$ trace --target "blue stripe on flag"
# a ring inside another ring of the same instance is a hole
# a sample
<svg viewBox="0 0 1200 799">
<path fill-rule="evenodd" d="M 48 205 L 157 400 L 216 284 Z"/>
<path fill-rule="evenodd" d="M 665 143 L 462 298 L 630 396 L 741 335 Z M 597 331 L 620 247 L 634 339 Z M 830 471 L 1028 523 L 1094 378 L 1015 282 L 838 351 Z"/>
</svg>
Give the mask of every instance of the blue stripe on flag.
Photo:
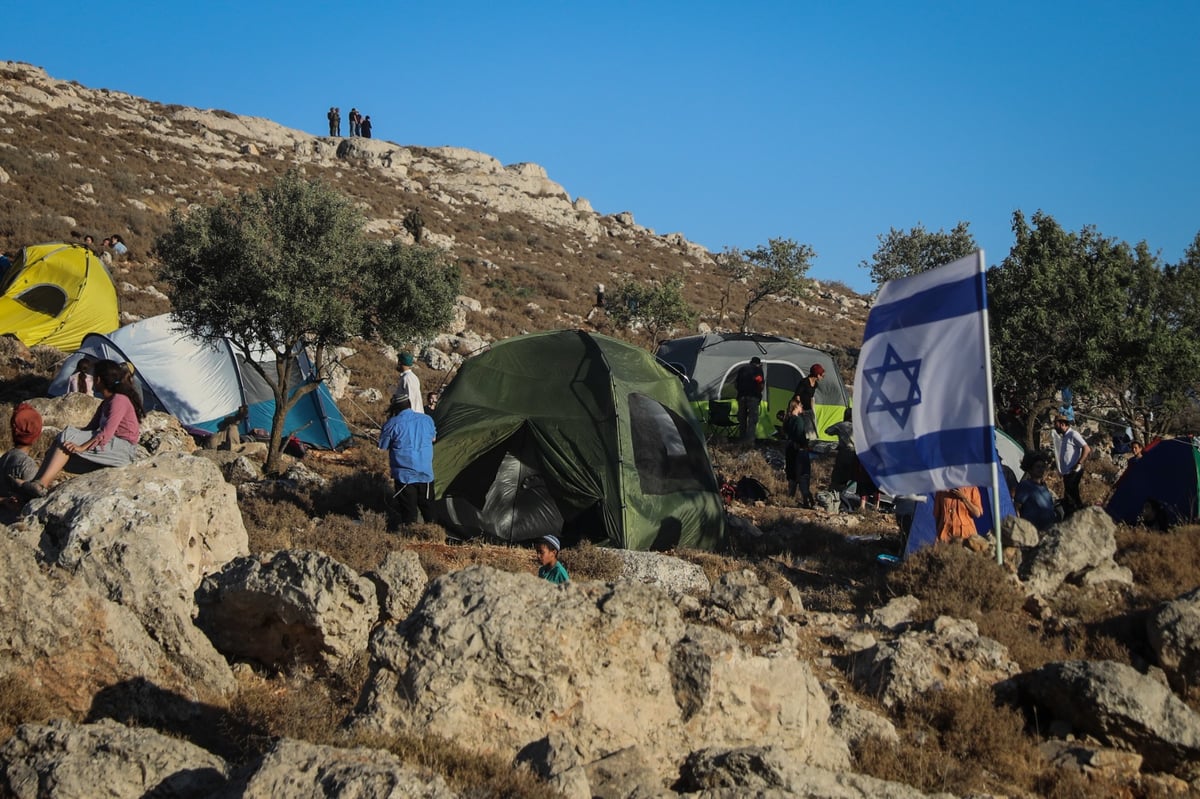
<svg viewBox="0 0 1200 799">
<path fill-rule="evenodd" d="M 863 338 L 864 346 L 874 336 L 894 330 L 928 324 L 982 311 L 985 306 L 982 273 L 954 282 L 936 285 L 928 289 L 892 302 L 874 306 L 869 314 Z"/>
<path fill-rule="evenodd" d="M 915 438 L 879 442 L 865 451 L 859 451 L 858 455 L 864 466 L 877 484 L 882 484 L 888 476 L 919 471 L 932 471 L 942 468 L 991 463 L 994 446 L 994 429 L 991 425 L 982 427 L 940 430 Z"/>
</svg>

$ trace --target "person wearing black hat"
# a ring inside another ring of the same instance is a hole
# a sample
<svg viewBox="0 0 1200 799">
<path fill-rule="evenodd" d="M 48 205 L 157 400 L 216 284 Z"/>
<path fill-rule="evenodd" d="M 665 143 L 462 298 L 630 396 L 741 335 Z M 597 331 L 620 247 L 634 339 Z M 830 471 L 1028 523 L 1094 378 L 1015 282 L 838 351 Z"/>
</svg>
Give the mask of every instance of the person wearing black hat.
<svg viewBox="0 0 1200 799">
<path fill-rule="evenodd" d="M 755 440 L 765 380 L 761 359 L 756 356 L 751 358 L 750 362 L 740 367 L 735 376 L 735 384 L 738 405 L 739 439 L 742 443 L 751 443 Z"/>
</svg>

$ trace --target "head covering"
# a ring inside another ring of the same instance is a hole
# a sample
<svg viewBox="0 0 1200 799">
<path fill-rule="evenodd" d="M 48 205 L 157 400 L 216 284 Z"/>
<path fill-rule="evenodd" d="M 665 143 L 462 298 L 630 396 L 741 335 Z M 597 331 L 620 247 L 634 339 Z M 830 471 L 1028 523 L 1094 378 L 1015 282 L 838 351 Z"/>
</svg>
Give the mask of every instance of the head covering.
<svg viewBox="0 0 1200 799">
<path fill-rule="evenodd" d="M 408 352 L 404 352 L 399 355 L 399 363 L 405 366 L 409 366 L 411 367 L 414 363 L 414 356 Z"/>
<path fill-rule="evenodd" d="M 761 357 L 755 356 L 750 359 L 750 365 L 761 365 Z"/>
<path fill-rule="evenodd" d="M 809 375 L 823 376 L 825 374 L 825 370 L 823 366 L 819 364 L 813 364 L 809 371 Z"/>
<path fill-rule="evenodd" d="M 29 404 L 22 402 L 14 410 L 11 420 L 12 437 L 15 445 L 20 446 L 27 446 L 32 444 L 40 437 L 43 427 L 43 420 L 39 412 Z"/>
<path fill-rule="evenodd" d="M 557 552 L 561 550 L 560 540 L 556 536 L 550 535 L 540 537 L 539 541 L 546 544 L 551 547 Z"/>
</svg>

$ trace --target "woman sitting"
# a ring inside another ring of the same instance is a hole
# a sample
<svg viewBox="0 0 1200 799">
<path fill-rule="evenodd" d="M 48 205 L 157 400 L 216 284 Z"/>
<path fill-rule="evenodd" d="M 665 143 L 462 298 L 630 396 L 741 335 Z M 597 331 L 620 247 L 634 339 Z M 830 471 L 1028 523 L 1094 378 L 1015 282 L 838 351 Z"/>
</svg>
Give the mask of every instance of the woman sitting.
<svg viewBox="0 0 1200 799">
<path fill-rule="evenodd" d="M 24 484 L 24 490 L 35 496 L 46 496 L 49 485 L 70 461 L 73 471 L 86 471 L 90 468 L 127 465 L 137 458 L 140 433 L 139 421 L 144 415 L 142 404 L 131 386 L 129 372 L 121 365 L 111 360 L 100 360 L 95 365 L 95 375 L 103 400 L 92 419 L 84 429 L 68 427 L 61 432 L 46 455 L 36 477 Z"/>
</svg>

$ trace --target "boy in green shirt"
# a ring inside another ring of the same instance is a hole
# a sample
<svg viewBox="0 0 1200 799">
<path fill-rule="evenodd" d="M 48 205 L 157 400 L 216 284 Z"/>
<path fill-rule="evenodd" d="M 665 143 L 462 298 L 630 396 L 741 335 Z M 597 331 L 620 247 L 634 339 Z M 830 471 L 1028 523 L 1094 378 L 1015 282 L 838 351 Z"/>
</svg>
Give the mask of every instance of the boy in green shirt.
<svg viewBox="0 0 1200 799">
<path fill-rule="evenodd" d="M 558 538 L 552 535 L 548 535 L 539 539 L 535 545 L 535 549 L 540 567 L 538 571 L 538 576 L 556 584 L 561 584 L 569 581 L 569 576 L 563 564 L 558 561 L 558 554 L 561 548 Z"/>
</svg>

